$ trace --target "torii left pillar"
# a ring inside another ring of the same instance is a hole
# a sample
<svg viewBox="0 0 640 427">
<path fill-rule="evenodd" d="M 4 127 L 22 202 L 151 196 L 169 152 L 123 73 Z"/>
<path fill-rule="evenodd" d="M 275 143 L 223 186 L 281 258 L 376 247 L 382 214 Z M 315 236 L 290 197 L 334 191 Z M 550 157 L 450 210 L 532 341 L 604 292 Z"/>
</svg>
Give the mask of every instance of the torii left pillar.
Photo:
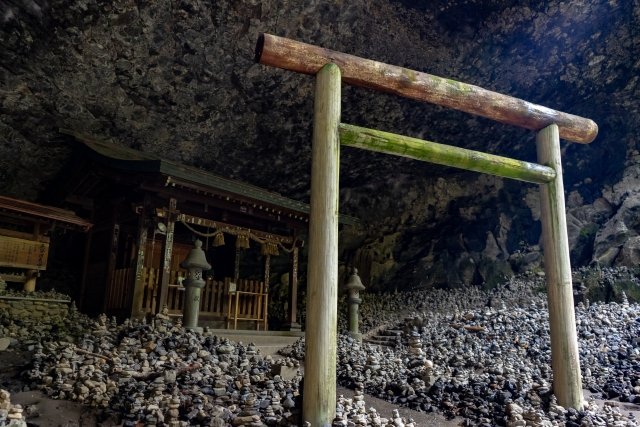
<svg viewBox="0 0 640 427">
<path fill-rule="evenodd" d="M 338 209 L 340 144 L 338 132 L 341 106 L 341 73 L 338 66 L 330 63 L 326 65 L 317 73 L 315 94 L 312 151 L 311 192 L 309 228 L 308 285 L 306 333 L 305 372 L 303 402 L 303 420 L 310 422 L 312 427 L 330 427 L 335 417 L 336 405 L 337 313 L 338 278 Z"/>
</svg>

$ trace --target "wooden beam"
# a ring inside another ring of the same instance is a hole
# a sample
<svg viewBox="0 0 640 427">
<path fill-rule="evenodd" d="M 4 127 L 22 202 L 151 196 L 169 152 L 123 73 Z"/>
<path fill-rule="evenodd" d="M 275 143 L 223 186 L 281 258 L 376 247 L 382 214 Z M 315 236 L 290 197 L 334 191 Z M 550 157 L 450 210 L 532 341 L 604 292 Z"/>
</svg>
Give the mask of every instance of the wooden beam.
<svg viewBox="0 0 640 427">
<path fill-rule="evenodd" d="M 341 144 L 387 154 L 391 154 L 403 157 L 495 175 L 538 184 L 552 182 L 557 173 L 552 168 L 533 163 L 508 158 L 485 153 L 394 134 L 341 123 L 339 129 Z"/>
<path fill-rule="evenodd" d="M 580 410 L 584 407 L 573 297 L 573 292 L 566 219 L 562 170 L 558 126 L 552 125 L 537 133 L 537 145 L 538 161 L 555 169 L 556 177 L 553 182 L 540 186 L 542 231 L 545 269 L 547 284 L 553 377 L 553 389 L 560 405 Z"/>
<path fill-rule="evenodd" d="M 235 232 L 244 232 L 249 231 L 260 239 L 266 240 L 274 242 L 290 244 L 294 241 L 292 237 L 262 231 L 238 226 L 220 221 L 216 221 L 191 215 L 183 214 L 179 214 L 177 217 L 177 221 L 184 222 L 188 224 L 206 227 L 212 229 L 217 229 L 224 232 L 225 229 Z M 161 211 L 163 212 L 157 216 L 162 217 L 166 216 L 166 211 Z"/>
<path fill-rule="evenodd" d="M 77 228 L 83 231 L 87 231 L 93 225 L 84 219 L 77 216 L 74 212 L 55 207 L 44 205 L 4 196 L 0 196 L 0 208 L 7 213 L 13 213 L 22 217 L 26 217 L 31 221 L 48 223 L 53 222 L 62 227 L 67 228 Z"/>
<path fill-rule="evenodd" d="M 5 228 L 0 228 L 0 235 L 34 241 L 45 243 L 50 243 L 50 238 L 41 234 L 34 237 L 34 233 L 21 232 Z"/>
<path fill-rule="evenodd" d="M 326 64 L 318 73 L 316 80 L 312 150 L 311 190 L 309 233 L 307 318 L 305 338 L 306 345 L 305 360 L 305 375 L 303 401 L 303 418 L 314 426 L 330 426 L 335 416 L 337 332 L 338 256 L 338 224 L 339 164 L 340 148 L 338 132 L 341 104 L 341 76 L 339 67 L 334 64 Z"/>
<path fill-rule="evenodd" d="M 145 184 L 141 186 L 143 190 L 171 197 L 188 198 L 189 201 L 194 201 L 208 206 L 225 210 L 249 217 L 262 219 L 274 223 L 283 223 L 288 226 L 302 228 L 306 230 L 308 217 L 308 213 L 297 212 L 290 210 L 280 209 L 281 213 L 266 212 L 257 208 L 253 208 L 254 202 L 242 204 L 235 202 L 231 196 L 220 195 L 216 194 L 213 197 L 210 190 L 197 193 L 191 190 L 187 191 L 179 187 L 154 185 Z"/>
<path fill-rule="evenodd" d="M 553 123 L 559 126 L 561 138 L 580 143 L 589 143 L 594 140 L 598 132 L 598 126 L 591 120 L 562 112 L 468 84 L 371 60 L 268 34 L 261 34 L 256 45 L 255 60 L 262 64 L 314 76 L 325 64 L 334 63 L 340 67 L 343 80 L 349 84 L 394 94 L 413 99 L 427 102 L 485 117 L 499 122 L 537 131 Z"/>
</svg>

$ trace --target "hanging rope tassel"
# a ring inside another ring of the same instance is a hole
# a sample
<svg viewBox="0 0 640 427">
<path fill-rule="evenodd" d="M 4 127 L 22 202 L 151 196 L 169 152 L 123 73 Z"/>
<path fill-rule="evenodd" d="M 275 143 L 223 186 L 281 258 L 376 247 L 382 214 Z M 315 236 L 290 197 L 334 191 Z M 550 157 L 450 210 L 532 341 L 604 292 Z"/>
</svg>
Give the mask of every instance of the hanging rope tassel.
<svg viewBox="0 0 640 427">
<path fill-rule="evenodd" d="M 247 235 L 238 235 L 236 239 L 236 248 L 243 249 L 247 249 L 250 247 L 249 240 L 249 236 Z"/>
<path fill-rule="evenodd" d="M 224 246 L 225 244 L 224 233 L 220 232 L 219 232 L 214 235 L 213 246 L 215 247 Z"/>
<path fill-rule="evenodd" d="M 267 241 L 261 244 L 261 255 L 269 255 L 278 256 L 279 252 L 277 243 Z"/>
</svg>

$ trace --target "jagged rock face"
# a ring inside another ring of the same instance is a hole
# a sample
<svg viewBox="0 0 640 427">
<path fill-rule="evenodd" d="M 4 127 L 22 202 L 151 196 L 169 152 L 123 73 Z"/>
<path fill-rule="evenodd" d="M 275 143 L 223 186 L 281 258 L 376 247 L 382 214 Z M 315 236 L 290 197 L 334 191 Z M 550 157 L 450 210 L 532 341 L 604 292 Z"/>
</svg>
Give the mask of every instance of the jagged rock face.
<svg viewBox="0 0 640 427">
<path fill-rule="evenodd" d="M 599 201 L 605 185 L 612 186 L 621 178 L 626 155 L 638 147 L 640 70 L 640 5 L 616 0 L 525 2 L 506 0 L 343 2 L 300 2 L 279 0 L 209 1 L 162 1 L 28 0 L 24 2 L 0 1 L 0 183 L 4 194 L 34 199 L 45 191 L 47 180 L 59 171 L 70 149 L 56 138 L 58 127 L 70 128 L 265 187 L 302 200 L 308 200 L 313 78 L 253 64 L 253 48 L 259 32 L 265 31 L 373 59 L 464 81 L 596 120 L 601 135 L 589 146 L 570 144 L 563 146 L 565 185 L 575 212 L 573 257 L 581 262 L 591 262 L 597 231 L 624 203 L 610 204 L 608 212 Z M 367 226 L 344 237 L 343 260 L 361 263 L 360 271 L 376 283 L 398 286 L 481 283 L 491 281 L 535 260 L 523 247 L 537 247 L 540 227 L 536 217 L 536 192 L 532 186 L 344 148 L 341 163 L 342 211 L 361 217 Z M 535 161 L 534 134 L 454 111 L 345 86 L 342 121 L 523 159 Z"/>
</svg>

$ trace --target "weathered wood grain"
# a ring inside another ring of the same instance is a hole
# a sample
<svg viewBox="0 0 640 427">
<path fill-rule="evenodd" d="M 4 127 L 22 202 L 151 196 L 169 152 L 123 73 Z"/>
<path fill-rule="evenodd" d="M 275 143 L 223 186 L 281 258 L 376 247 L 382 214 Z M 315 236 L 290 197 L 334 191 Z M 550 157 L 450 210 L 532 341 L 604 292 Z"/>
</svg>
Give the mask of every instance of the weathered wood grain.
<svg viewBox="0 0 640 427">
<path fill-rule="evenodd" d="M 338 282 L 338 227 L 339 165 L 340 148 L 338 132 L 341 106 L 341 86 L 340 69 L 334 64 L 327 64 L 321 69 L 316 78 L 312 151 L 311 190 L 309 232 L 307 317 L 305 339 L 306 344 L 303 413 L 304 420 L 310 422 L 312 426 L 330 426 L 335 416 L 336 402 L 337 306 Z"/>
<path fill-rule="evenodd" d="M 334 63 L 340 67 L 342 78 L 348 84 L 369 88 L 447 107 L 486 117 L 499 122 L 537 131 L 553 123 L 559 125 L 560 137 L 569 141 L 581 143 L 591 143 L 598 134 L 598 126 L 591 120 L 535 104 L 473 85 L 371 60 L 268 34 L 261 34 L 256 45 L 256 61 L 262 64 L 311 75 L 315 75 L 326 63 Z"/>
<path fill-rule="evenodd" d="M 540 185 L 542 234 L 543 239 L 544 261 L 547 282 L 553 377 L 553 389 L 560 405 L 581 410 L 584 406 L 575 318 L 571 271 L 565 209 L 563 178 L 558 129 L 557 125 L 551 125 L 538 133 L 536 142 L 539 162 L 555 169 L 557 178 L 549 184 Z"/>
<path fill-rule="evenodd" d="M 340 124 L 339 129 L 341 145 L 344 145 L 439 164 L 529 182 L 541 184 L 550 182 L 555 178 L 556 174 L 552 168 L 537 164 L 470 150 L 376 130 L 345 124 Z"/>
</svg>

